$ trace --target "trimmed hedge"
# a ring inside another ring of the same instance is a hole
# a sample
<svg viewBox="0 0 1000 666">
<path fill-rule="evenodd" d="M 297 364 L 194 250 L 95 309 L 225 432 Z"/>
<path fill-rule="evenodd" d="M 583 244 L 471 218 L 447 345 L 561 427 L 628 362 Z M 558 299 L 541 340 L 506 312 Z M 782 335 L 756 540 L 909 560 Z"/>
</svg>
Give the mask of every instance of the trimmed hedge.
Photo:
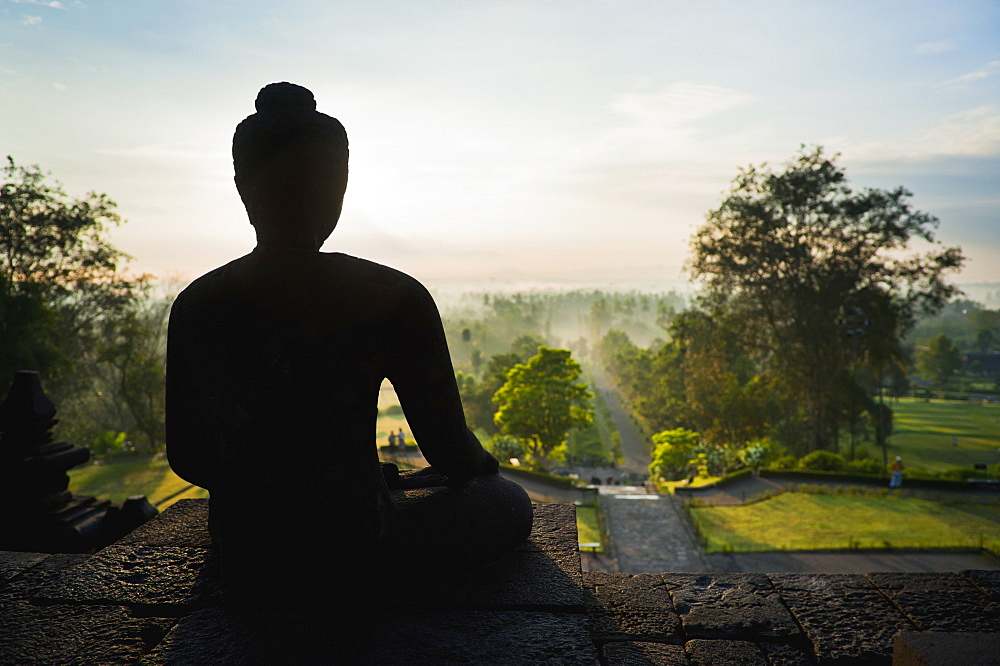
<svg viewBox="0 0 1000 666">
<path fill-rule="evenodd" d="M 829 472 L 799 470 L 770 470 L 764 469 L 759 473 L 763 478 L 826 482 L 857 483 L 872 485 L 880 485 L 887 484 L 888 476 L 867 475 L 854 473 Z M 942 490 L 967 491 L 976 489 L 973 484 L 968 481 L 960 481 L 936 479 L 921 479 L 907 478 L 904 473 L 903 487 Z"/>
<path fill-rule="evenodd" d="M 576 488 L 576 484 L 574 480 L 567 477 L 558 476 L 539 471 L 529 470 L 522 467 L 516 467 L 506 464 L 501 463 L 501 467 L 504 472 L 513 476 L 520 476 L 526 478 L 531 478 L 545 482 L 554 485 L 570 489 Z"/>
</svg>

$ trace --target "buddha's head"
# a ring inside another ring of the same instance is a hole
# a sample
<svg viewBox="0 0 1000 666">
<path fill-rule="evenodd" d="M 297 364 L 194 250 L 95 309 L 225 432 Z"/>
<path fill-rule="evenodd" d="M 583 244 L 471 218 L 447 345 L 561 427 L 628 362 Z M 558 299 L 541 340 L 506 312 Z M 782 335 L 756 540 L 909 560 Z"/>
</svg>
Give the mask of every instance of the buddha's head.
<svg viewBox="0 0 1000 666">
<path fill-rule="evenodd" d="M 348 142 L 345 130 L 339 121 L 316 110 L 316 102 L 310 90 L 294 84 L 282 82 L 266 85 L 259 93 L 255 102 L 256 112 L 242 121 L 236 129 L 233 140 L 233 156 L 236 184 L 260 243 L 318 248 L 334 229 L 340 216 L 348 177 Z"/>
</svg>

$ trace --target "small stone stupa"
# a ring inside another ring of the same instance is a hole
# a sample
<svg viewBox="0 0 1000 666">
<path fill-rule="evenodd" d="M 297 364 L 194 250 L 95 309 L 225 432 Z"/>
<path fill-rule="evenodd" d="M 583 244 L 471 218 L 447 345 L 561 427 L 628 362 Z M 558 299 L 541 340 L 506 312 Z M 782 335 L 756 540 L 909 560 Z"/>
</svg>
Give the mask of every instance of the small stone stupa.
<svg viewBox="0 0 1000 666">
<path fill-rule="evenodd" d="M 0 550 L 58 553 L 85 552 L 110 544 L 155 515 L 158 511 L 142 496 L 134 496 L 118 504 L 88 496 L 76 497 L 68 490 L 69 480 L 67 470 L 90 460 L 90 449 L 65 442 L 54 442 L 51 431 L 56 422 L 56 408 L 43 391 L 37 371 L 18 371 L 5 401 L 0 406 Z"/>
</svg>

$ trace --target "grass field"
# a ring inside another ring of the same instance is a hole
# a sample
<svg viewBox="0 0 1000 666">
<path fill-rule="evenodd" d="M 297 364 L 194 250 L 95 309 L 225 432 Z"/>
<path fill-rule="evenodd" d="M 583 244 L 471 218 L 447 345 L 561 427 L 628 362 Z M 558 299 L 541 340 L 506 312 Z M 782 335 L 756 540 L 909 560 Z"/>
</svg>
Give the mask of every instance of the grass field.
<svg viewBox="0 0 1000 666">
<path fill-rule="evenodd" d="M 786 493 L 770 499 L 742 506 L 700 507 L 690 509 L 691 516 L 706 545 L 707 552 L 865 548 L 906 548 L 985 547 L 1000 553 L 1000 503 L 984 504 L 945 503 L 906 497 L 874 497 L 795 493 Z"/>
<path fill-rule="evenodd" d="M 121 501 L 132 495 L 146 495 L 147 499 L 155 505 L 170 496 L 186 488 L 189 484 L 174 474 L 168 465 L 165 457 L 160 456 L 107 464 L 94 464 L 71 470 L 69 488 L 75 495 L 91 495 L 114 501 Z M 193 488 L 159 506 L 161 510 L 178 499 L 207 497 L 209 492 L 200 488 Z"/>
<path fill-rule="evenodd" d="M 888 402 L 894 413 L 894 427 L 890 442 L 890 455 L 900 455 L 908 468 L 918 467 L 932 471 L 942 471 L 955 467 L 971 469 L 975 463 L 986 463 L 996 474 L 996 467 L 1000 462 L 1000 404 L 986 404 L 970 401 L 951 401 L 911 399 Z M 958 439 L 958 446 L 952 446 L 953 437 Z M 877 454 L 871 446 L 871 454 Z"/>
<path fill-rule="evenodd" d="M 601 548 L 596 550 L 603 551 L 603 541 L 599 525 L 597 513 L 597 508 L 592 506 L 576 506 L 576 520 L 578 532 L 578 543 L 602 543 Z"/>
</svg>

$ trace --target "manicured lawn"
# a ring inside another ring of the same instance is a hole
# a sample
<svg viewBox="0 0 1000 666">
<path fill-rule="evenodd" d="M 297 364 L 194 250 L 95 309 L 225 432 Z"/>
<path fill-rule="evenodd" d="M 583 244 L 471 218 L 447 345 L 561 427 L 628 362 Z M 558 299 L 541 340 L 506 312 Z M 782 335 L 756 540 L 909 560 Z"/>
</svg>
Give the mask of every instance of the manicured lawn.
<svg viewBox="0 0 1000 666">
<path fill-rule="evenodd" d="M 185 488 L 190 484 L 174 474 L 164 456 L 106 464 L 93 464 L 69 471 L 70 481 L 69 489 L 76 495 L 91 495 L 114 501 L 121 501 L 132 495 L 145 495 L 150 502 L 154 504 Z M 208 497 L 208 492 L 200 488 L 195 488 L 159 506 L 161 510 L 178 499 Z"/>
<path fill-rule="evenodd" d="M 986 463 L 995 475 L 1000 461 L 1000 404 L 987 404 L 969 401 L 925 401 L 921 399 L 902 399 L 888 402 L 894 413 L 894 428 L 890 441 L 890 455 L 900 455 L 907 467 L 920 467 L 928 470 L 939 471 L 954 467 L 970 469 L 976 463 Z M 952 439 L 957 437 L 958 445 L 953 447 Z M 872 445 L 871 452 L 876 453 Z"/>
<path fill-rule="evenodd" d="M 602 547 L 597 550 L 603 551 L 603 543 L 597 517 L 597 508 L 590 506 L 576 506 L 576 518 L 578 533 L 578 543 L 602 543 Z"/>
<path fill-rule="evenodd" d="M 866 548 L 988 547 L 995 552 L 1000 551 L 1000 504 L 952 504 L 905 497 L 875 497 L 793 493 L 786 493 L 767 500 L 742 506 L 691 508 L 692 519 L 706 542 L 708 552 Z"/>
</svg>

